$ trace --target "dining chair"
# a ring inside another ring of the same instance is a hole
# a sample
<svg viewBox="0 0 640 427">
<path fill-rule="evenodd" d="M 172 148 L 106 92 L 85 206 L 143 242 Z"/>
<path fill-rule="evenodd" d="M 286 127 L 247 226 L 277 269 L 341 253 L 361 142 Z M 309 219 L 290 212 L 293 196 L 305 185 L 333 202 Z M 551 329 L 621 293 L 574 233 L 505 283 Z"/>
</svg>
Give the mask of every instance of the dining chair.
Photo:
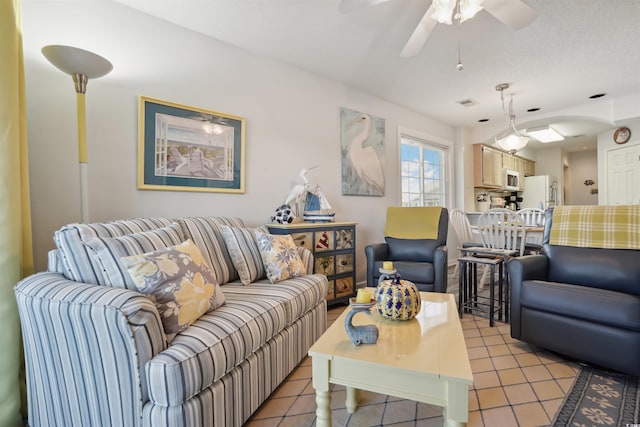
<svg viewBox="0 0 640 427">
<path fill-rule="evenodd" d="M 483 242 L 483 246 L 498 250 L 503 250 L 511 255 L 522 256 L 524 252 L 526 233 L 525 223 L 511 210 L 496 210 L 494 211 L 490 210 L 479 216 L 477 225 Z"/>
<path fill-rule="evenodd" d="M 449 220 L 452 226 L 458 242 L 458 257 L 462 256 L 461 248 L 467 246 L 479 245 L 474 239 L 470 223 L 466 213 L 460 209 L 452 209 L 449 214 Z M 456 263 L 454 271 L 454 275 L 459 274 L 459 263 Z"/>
<path fill-rule="evenodd" d="M 525 223 L 518 217 L 514 211 L 507 209 L 490 210 L 480 215 L 478 219 L 477 224 L 483 243 L 484 247 L 491 249 L 496 257 L 502 257 L 506 266 L 510 258 L 524 255 L 526 236 L 526 230 Z M 509 279 L 505 269 L 504 275 L 505 303 L 506 317 L 508 321 L 509 287 Z M 487 280 L 488 271 L 486 268 L 480 282 L 484 284 Z"/>
<path fill-rule="evenodd" d="M 516 211 L 516 215 L 522 219 L 526 226 L 531 227 L 540 227 L 544 226 L 545 220 L 545 212 L 543 209 L 535 208 L 527 208 Z"/>
<path fill-rule="evenodd" d="M 527 208 L 517 211 L 516 215 L 525 225 L 525 227 L 544 227 L 545 221 L 545 212 L 543 209 L 535 208 Z M 526 254 L 530 254 L 539 253 L 542 249 L 542 233 L 528 233 L 526 239 L 524 250 Z"/>
</svg>

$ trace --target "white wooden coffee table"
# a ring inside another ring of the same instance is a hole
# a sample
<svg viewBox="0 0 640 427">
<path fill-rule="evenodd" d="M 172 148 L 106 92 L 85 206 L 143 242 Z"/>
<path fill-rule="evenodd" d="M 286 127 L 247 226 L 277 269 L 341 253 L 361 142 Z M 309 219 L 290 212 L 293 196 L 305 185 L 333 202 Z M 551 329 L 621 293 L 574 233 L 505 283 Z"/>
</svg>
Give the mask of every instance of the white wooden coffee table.
<svg viewBox="0 0 640 427">
<path fill-rule="evenodd" d="M 313 385 L 316 391 L 317 415 L 316 425 L 322 427 L 331 426 L 330 383 L 344 385 L 347 391 L 346 406 L 349 413 L 354 413 L 357 407 L 357 390 L 361 389 L 441 406 L 445 408 L 444 415 L 446 426 L 464 426 L 468 419 L 468 404 L 469 386 L 474 382 L 456 305 L 452 294 L 430 293 L 421 292 L 422 306 L 417 318 L 409 321 L 394 321 L 363 313 L 355 315 L 352 321 L 354 325 L 376 324 L 379 330 L 379 338 L 375 344 L 353 345 L 346 333 L 344 321 L 349 308 L 333 323 L 311 348 Z"/>
</svg>

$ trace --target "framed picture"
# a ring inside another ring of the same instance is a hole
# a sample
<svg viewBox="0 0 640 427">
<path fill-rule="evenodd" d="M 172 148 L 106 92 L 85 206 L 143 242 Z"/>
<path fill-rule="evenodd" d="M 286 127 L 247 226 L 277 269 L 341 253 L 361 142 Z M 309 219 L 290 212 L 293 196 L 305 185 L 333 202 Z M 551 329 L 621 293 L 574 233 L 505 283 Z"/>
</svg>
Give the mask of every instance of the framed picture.
<svg viewBox="0 0 640 427">
<path fill-rule="evenodd" d="M 385 156 L 385 120 L 375 116 L 341 107 L 340 114 L 342 171 L 342 195 L 351 195 L 385 196 L 385 176 L 384 172 Z"/>
<path fill-rule="evenodd" d="M 139 102 L 138 183 L 138 189 L 147 190 L 192 191 L 238 193 L 244 193 L 245 143 L 245 118 L 140 96 Z"/>
</svg>

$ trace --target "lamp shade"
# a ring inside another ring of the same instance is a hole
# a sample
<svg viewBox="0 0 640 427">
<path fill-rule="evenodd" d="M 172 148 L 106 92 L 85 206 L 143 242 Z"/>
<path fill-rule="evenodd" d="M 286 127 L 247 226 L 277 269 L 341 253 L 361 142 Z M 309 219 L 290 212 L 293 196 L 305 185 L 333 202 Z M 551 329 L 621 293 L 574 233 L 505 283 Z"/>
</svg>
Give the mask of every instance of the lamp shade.
<svg viewBox="0 0 640 427">
<path fill-rule="evenodd" d="M 528 144 L 529 138 L 518 134 L 512 133 L 505 136 L 496 138 L 496 143 L 501 149 L 513 154 L 518 151 L 522 149 Z"/>
<path fill-rule="evenodd" d="M 49 45 L 42 48 L 43 55 L 57 68 L 70 75 L 79 74 L 83 75 L 90 79 L 98 78 L 107 74 L 113 69 L 113 65 L 107 60 L 101 56 L 82 49 L 63 45 Z"/>
</svg>

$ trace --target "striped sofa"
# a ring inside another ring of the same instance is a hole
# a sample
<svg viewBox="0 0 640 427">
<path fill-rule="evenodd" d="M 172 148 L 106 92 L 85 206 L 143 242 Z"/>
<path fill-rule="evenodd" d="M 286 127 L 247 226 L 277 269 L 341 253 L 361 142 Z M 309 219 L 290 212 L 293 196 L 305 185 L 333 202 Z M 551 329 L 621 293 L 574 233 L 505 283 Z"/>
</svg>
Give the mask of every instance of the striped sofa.
<svg viewBox="0 0 640 427">
<path fill-rule="evenodd" d="M 57 249 L 50 251 L 48 271 L 35 274 L 19 282 L 15 288 L 23 334 L 27 379 L 29 425 L 35 426 L 241 426 L 305 356 L 308 349 L 326 329 L 326 276 L 312 274 L 272 284 L 267 280 L 260 280 L 245 286 L 240 282 L 221 233 L 221 225 L 245 227 L 239 218 L 194 217 L 190 218 L 143 218 L 96 224 L 70 224 L 57 231 L 54 237 Z M 208 260 L 225 296 L 225 304 L 202 317 L 168 343 L 155 305 L 144 295 L 127 287 L 125 281 L 111 280 L 90 244 L 92 239 L 126 238 L 138 246 L 139 254 L 189 237 Z M 298 248 L 308 271 L 312 271 L 313 257 L 306 249 Z"/>
</svg>

